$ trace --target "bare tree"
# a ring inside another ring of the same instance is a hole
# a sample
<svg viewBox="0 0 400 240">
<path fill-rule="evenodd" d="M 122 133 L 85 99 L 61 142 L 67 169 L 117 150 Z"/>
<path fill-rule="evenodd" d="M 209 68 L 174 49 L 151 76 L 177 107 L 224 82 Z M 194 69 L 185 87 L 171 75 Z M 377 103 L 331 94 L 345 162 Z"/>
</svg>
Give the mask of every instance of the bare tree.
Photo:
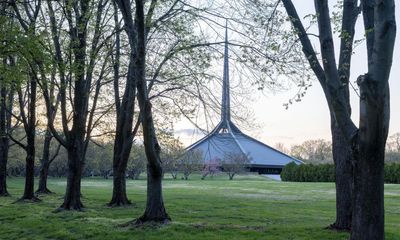
<svg viewBox="0 0 400 240">
<path fill-rule="evenodd" d="M 234 176 L 238 174 L 242 173 L 246 171 L 246 167 L 250 164 L 250 157 L 242 153 L 238 153 L 232 152 L 225 155 L 224 154 L 224 159 L 222 160 L 221 165 L 223 171 L 226 172 L 229 177 L 229 180 L 233 180 Z"/>
<path fill-rule="evenodd" d="M 332 163 L 332 147 L 331 142 L 321 139 L 318 139 L 314 140 L 308 140 L 299 145 L 295 145 L 291 147 L 291 152 L 290 154 L 295 157 L 303 160 L 309 163 L 317 164 L 322 163 Z"/>
<path fill-rule="evenodd" d="M 202 170 L 203 168 L 204 163 L 203 158 L 203 154 L 201 150 L 192 150 L 185 153 L 184 153 L 182 157 L 178 160 L 178 167 L 179 171 L 183 173 L 183 178 L 184 180 L 188 180 L 189 175 L 195 172 Z"/>
</svg>

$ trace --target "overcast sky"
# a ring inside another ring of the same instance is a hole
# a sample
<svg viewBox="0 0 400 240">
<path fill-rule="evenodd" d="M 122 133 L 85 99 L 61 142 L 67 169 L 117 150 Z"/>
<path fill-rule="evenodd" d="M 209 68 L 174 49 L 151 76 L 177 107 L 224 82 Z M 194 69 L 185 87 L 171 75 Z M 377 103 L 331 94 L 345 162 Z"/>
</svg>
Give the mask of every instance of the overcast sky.
<svg viewBox="0 0 400 240">
<path fill-rule="evenodd" d="M 272 146 L 279 142 L 284 143 L 286 147 L 303 142 L 308 139 L 314 139 L 321 138 L 330 140 L 331 136 L 330 131 L 330 120 L 327 105 L 319 84 L 316 80 L 301 102 L 297 102 L 286 110 L 282 104 L 286 102 L 296 94 L 297 89 L 277 94 L 264 94 L 254 90 L 255 102 L 249 102 L 248 106 L 254 111 L 256 123 L 259 127 L 249 130 L 244 130 L 245 133 L 262 141 Z M 391 108 L 390 135 L 400 131 L 400 36 L 399 32 L 396 41 L 393 63 L 390 79 L 391 97 Z M 353 83 L 359 75 L 365 73 L 367 69 L 366 50 L 365 45 L 361 45 L 355 49 L 355 54 L 352 59 L 351 80 Z M 176 134 L 186 146 L 194 142 L 199 139 L 200 135 L 190 134 L 188 130 L 195 128 L 183 120 L 175 126 Z M 312 0 L 293 0 L 298 10 L 299 15 L 303 16 L 310 13 L 314 13 L 314 5 Z M 352 117 L 354 122 L 358 125 L 359 99 L 353 90 L 351 90 Z M 362 38 L 363 34 L 362 17 L 358 20 L 356 40 Z M 396 13 L 397 25 L 400 26 L 400 9 L 397 5 Z M 317 39 L 312 39 L 317 49 Z M 335 49 L 338 50 L 338 44 Z"/>
</svg>

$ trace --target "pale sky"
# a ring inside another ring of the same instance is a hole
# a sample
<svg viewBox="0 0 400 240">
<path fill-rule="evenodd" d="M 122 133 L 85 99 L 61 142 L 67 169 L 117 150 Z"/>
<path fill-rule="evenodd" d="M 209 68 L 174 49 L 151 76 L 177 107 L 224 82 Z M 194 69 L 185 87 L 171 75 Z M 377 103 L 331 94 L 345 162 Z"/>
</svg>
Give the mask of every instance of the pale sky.
<svg viewBox="0 0 400 240">
<path fill-rule="evenodd" d="M 247 134 L 271 146 L 279 142 L 284 143 L 286 147 L 297 144 L 309 139 L 316 139 L 320 138 L 330 140 L 331 136 L 330 131 L 330 119 L 326 101 L 321 88 L 318 82 L 314 81 L 312 87 L 307 91 L 306 95 L 301 102 L 297 102 L 286 109 L 281 105 L 286 102 L 296 93 L 297 89 L 275 94 L 267 93 L 263 94 L 254 88 L 254 101 L 248 103 L 248 106 L 254 113 L 255 120 L 258 127 L 250 130 L 241 129 Z M 400 131 L 400 34 L 398 30 L 391 74 L 390 78 L 391 104 L 391 115 L 389 136 L 390 135 Z M 353 83 L 359 75 L 367 72 L 366 48 L 363 44 L 355 49 L 355 54 L 352 58 L 351 77 Z M 182 121 L 175 125 L 176 135 L 187 146 L 199 139 L 200 135 L 186 134 L 182 133 L 182 129 L 195 128 L 186 121 Z M 298 10 L 299 15 L 303 16 L 310 13 L 314 13 L 314 5 L 312 0 L 293 0 Z M 356 125 L 358 125 L 359 100 L 355 92 L 351 90 L 352 118 Z M 358 20 L 356 40 L 362 38 L 363 34 L 362 17 Z M 400 9 L 397 5 L 396 14 L 397 25 L 400 26 Z M 318 42 L 313 39 L 316 51 L 318 51 Z M 340 46 L 336 45 L 336 53 Z"/>
</svg>

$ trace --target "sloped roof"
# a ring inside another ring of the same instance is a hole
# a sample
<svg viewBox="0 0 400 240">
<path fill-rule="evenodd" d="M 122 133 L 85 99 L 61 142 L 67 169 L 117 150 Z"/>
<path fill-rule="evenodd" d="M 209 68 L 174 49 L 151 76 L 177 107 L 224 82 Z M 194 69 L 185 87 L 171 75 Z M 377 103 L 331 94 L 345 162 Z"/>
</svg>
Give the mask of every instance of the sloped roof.
<svg viewBox="0 0 400 240">
<path fill-rule="evenodd" d="M 249 156 L 251 164 L 252 165 L 260 167 L 282 167 L 290 162 L 294 162 L 298 164 L 302 164 L 302 161 L 289 156 L 245 134 L 241 133 L 221 132 L 222 133 L 214 132 L 187 148 L 188 151 L 193 150 L 199 150 L 203 153 L 204 161 L 206 162 L 217 159 L 224 159 L 225 154 L 230 153 L 238 154 L 242 153 Z"/>
<path fill-rule="evenodd" d="M 298 164 L 302 164 L 302 161 L 289 156 L 243 133 L 240 130 L 231 120 L 230 109 L 229 74 L 229 68 L 228 37 L 227 28 L 226 26 L 225 38 L 224 65 L 222 97 L 221 112 L 221 120 L 214 130 L 202 139 L 188 147 L 186 151 L 197 150 L 201 150 L 203 154 L 205 162 L 218 159 L 224 159 L 225 154 L 244 154 L 249 156 L 251 165 L 259 167 L 282 167 L 290 162 L 294 162 Z"/>
</svg>

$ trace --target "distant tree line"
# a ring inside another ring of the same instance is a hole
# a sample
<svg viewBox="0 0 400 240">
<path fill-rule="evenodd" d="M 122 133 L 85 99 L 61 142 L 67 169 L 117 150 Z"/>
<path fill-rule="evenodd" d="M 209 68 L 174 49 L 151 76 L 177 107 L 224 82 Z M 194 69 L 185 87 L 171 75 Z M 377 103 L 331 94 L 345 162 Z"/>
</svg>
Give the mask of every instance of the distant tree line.
<svg viewBox="0 0 400 240">
<path fill-rule="evenodd" d="M 178 179 L 180 175 L 182 180 L 188 180 L 190 175 L 194 173 L 200 173 L 203 180 L 208 176 L 213 176 L 218 173 L 226 173 L 231 181 L 236 175 L 247 171 L 246 167 L 249 162 L 249 158 L 241 154 L 228 154 L 222 159 L 204 162 L 202 151 L 192 151 L 186 152 L 181 142 L 173 137 L 170 133 L 160 133 L 160 140 L 163 150 L 161 157 L 164 174 L 170 174 L 174 180 Z M 113 167 L 113 142 L 96 142 L 92 141 L 88 145 L 86 156 L 86 162 L 84 166 L 82 176 L 85 177 L 101 177 L 107 179 L 114 176 Z M 127 163 L 125 177 L 134 180 L 138 180 L 141 174 L 146 171 L 146 157 L 144 147 L 142 143 L 134 143 Z M 53 177 L 67 177 L 67 152 L 60 145 L 53 141 L 49 148 L 49 151 L 53 157 L 50 162 L 47 175 Z M 7 167 L 7 175 L 11 177 L 26 176 L 24 155 L 20 147 L 15 145 L 10 148 L 9 153 L 10 158 Z M 40 171 L 42 171 L 42 155 L 35 156 L 34 173 L 35 176 L 41 176 Z M 45 134 L 38 134 L 36 138 L 39 147 L 43 148 L 43 143 L 46 139 Z"/>
<path fill-rule="evenodd" d="M 333 164 L 332 146 L 332 142 L 327 140 L 321 139 L 310 139 L 312 140 L 307 140 L 300 144 L 292 145 L 289 150 L 283 143 L 277 143 L 275 146 L 277 149 L 298 159 L 310 164 Z M 389 136 L 386 144 L 385 155 L 385 163 L 400 163 L 400 133 L 396 133 L 390 136 Z"/>
</svg>

